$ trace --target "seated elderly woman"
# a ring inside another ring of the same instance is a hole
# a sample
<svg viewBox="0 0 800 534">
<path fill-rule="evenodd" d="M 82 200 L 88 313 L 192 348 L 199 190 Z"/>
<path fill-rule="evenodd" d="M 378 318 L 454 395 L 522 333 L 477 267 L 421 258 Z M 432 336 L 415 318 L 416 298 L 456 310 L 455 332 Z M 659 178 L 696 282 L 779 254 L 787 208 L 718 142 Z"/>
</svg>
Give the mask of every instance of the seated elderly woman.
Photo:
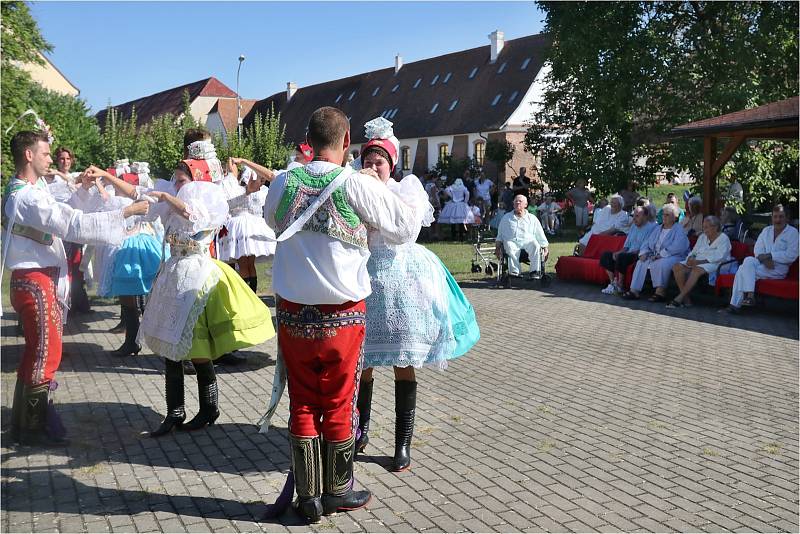
<svg viewBox="0 0 800 534">
<path fill-rule="evenodd" d="M 648 301 L 653 302 L 665 302 L 665 292 L 674 264 L 679 262 L 685 258 L 690 247 L 688 239 L 682 228 L 677 222 L 679 212 L 677 207 L 673 205 L 665 205 L 662 211 L 663 223 L 652 231 L 640 250 L 638 260 L 633 275 L 630 290 L 623 294 L 623 298 L 630 300 L 639 299 L 648 271 L 650 274 L 655 293 Z"/>
<path fill-rule="evenodd" d="M 690 293 L 703 276 L 709 276 L 709 283 L 713 283 L 719 266 L 730 259 L 731 243 L 727 235 L 722 232 L 722 226 L 720 220 L 715 216 L 706 216 L 703 222 L 703 231 L 691 252 L 685 260 L 673 266 L 673 273 L 680 292 L 666 307 L 671 308 L 678 308 L 691 306 Z"/>
<path fill-rule="evenodd" d="M 627 212 L 623 211 L 624 201 L 622 195 L 616 194 L 610 197 L 609 205 L 596 212 L 591 229 L 579 240 L 578 247 L 578 254 L 582 255 L 592 235 L 613 235 L 619 232 L 623 233 L 627 233 L 631 224 L 631 217 Z"/>
<path fill-rule="evenodd" d="M 607 251 L 602 253 L 599 260 L 601 265 L 609 275 L 610 284 L 601 292 L 605 294 L 623 293 L 625 277 L 628 267 L 637 261 L 640 249 L 651 233 L 658 226 L 653 220 L 655 212 L 652 206 L 637 206 L 633 212 L 633 222 L 622 249 L 615 252 Z"/>
<path fill-rule="evenodd" d="M 686 215 L 680 223 L 682 226 L 686 235 L 690 237 L 700 235 L 703 230 L 703 223 L 704 217 L 702 211 L 702 199 L 698 196 L 692 196 L 687 202 L 687 211 Z"/>
</svg>

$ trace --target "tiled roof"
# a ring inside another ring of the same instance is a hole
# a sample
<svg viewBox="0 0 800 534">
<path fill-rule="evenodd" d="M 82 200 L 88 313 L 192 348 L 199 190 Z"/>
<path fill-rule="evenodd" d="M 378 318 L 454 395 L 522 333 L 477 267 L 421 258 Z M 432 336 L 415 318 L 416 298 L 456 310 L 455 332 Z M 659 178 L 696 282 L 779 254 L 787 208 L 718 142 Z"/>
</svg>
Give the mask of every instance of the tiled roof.
<svg viewBox="0 0 800 534">
<path fill-rule="evenodd" d="M 670 132 L 676 136 L 687 136 L 729 132 L 733 130 L 788 126 L 798 126 L 798 107 L 800 98 L 796 96 L 783 100 L 767 104 L 754 108 L 730 113 L 715 117 L 692 122 L 673 128 Z"/>
<path fill-rule="evenodd" d="M 273 104 L 287 126 L 287 139 L 295 143 L 304 139 L 308 118 L 315 109 L 327 105 L 338 107 L 351 118 L 353 143 L 364 143 L 363 124 L 382 114 L 395 123 L 395 135 L 401 139 L 474 132 L 485 132 L 499 129 L 519 105 L 545 61 L 545 50 L 549 43 L 547 35 L 534 35 L 506 41 L 495 63 L 491 63 L 489 45 L 405 64 L 396 75 L 392 67 L 298 89 L 288 104 L 285 92 L 278 93 L 258 102 L 244 120 L 245 125 L 250 125 L 256 112 L 265 112 Z"/>
<path fill-rule="evenodd" d="M 182 110 L 183 92 L 188 90 L 190 102 L 200 96 L 223 97 L 235 98 L 237 94 L 214 77 L 210 77 L 205 79 L 156 93 L 152 95 L 114 106 L 118 111 L 120 118 L 129 118 L 134 108 L 137 116 L 137 124 L 142 125 L 147 123 L 154 118 L 167 113 L 180 114 Z M 102 110 L 96 114 L 99 125 L 104 127 L 107 110 Z"/>
<path fill-rule="evenodd" d="M 219 99 L 216 104 L 212 107 L 210 113 L 217 112 L 227 132 L 235 130 L 237 125 L 236 99 L 233 99 Z M 241 105 L 241 117 L 245 117 L 250 111 L 257 101 L 256 99 L 240 99 Z"/>
</svg>

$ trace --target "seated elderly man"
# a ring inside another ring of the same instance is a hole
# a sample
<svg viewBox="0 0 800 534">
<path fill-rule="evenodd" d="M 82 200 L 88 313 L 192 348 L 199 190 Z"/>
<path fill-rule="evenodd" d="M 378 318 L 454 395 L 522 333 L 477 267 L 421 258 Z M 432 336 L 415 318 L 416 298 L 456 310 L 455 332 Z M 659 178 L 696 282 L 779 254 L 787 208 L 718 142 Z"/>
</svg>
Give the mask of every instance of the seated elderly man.
<svg viewBox="0 0 800 534">
<path fill-rule="evenodd" d="M 610 196 L 609 205 L 603 208 L 595 214 L 593 224 L 590 230 L 579 240 L 578 249 L 578 254 L 582 255 L 592 235 L 612 235 L 618 232 L 627 233 L 631 224 L 631 219 L 627 212 L 623 211 L 624 201 L 622 195 L 617 194 Z"/>
<path fill-rule="evenodd" d="M 502 259 L 502 253 L 504 249 L 508 257 L 509 267 L 509 274 L 519 276 L 521 268 L 519 261 L 521 250 L 525 250 L 528 254 L 530 262 L 529 269 L 531 278 L 542 278 L 540 270 L 542 259 L 547 257 L 549 244 L 546 238 L 542 225 L 534 214 L 529 213 L 527 209 L 528 202 L 526 197 L 522 195 L 516 195 L 513 201 L 513 211 L 505 214 L 500 222 L 496 242 L 495 254 L 498 259 Z"/>
<path fill-rule="evenodd" d="M 720 219 L 715 216 L 706 216 L 703 222 L 703 230 L 691 252 L 685 260 L 673 265 L 673 273 L 680 292 L 666 307 L 671 308 L 679 308 L 691 306 L 690 293 L 702 277 L 708 275 L 710 285 L 715 282 L 717 271 L 721 264 L 730 260 L 731 243 L 727 235 L 723 233 Z"/>
<path fill-rule="evenodd" d="M 755 284 L 758 279 L 782 279 L 787 276 L 790 266 L 798 257 L 798 231 L 793 227 L 787 224 L 788 217 L 787 210 L 779 203 L 772 209 L 772 225 L 765 228 L 761 231 L 754 247 L 754 257 L 747 257 L 739 268 L 735 275 L 730 304 L 726 311 L 736 313 L 744 306 L 755 306 L 754 296 Z"/>
<path fill-rule="evenodd" d="M 628 267 L 638 261 L 639 251 L 651 233 L 658 225 L 653 221 L 654 211 L 651 206 L 637 206 L 633 213 L 633 222 L 622 249 L 615 252 L 607 251 L 602 254 L 599 261 L 609 275 L 610 284 L 601 292 L 605 294 L 623 293 L 625 277 Z"/>
<path fill-rule="evenodd" d="M 638 260 L 633 275 L 630 290 L 623 295 L 624 299 L 632 300 L 639 299 L 648 271 L 650 274 L 655 293 L 648 301 L 653 302 L 664 302 L 666 288 L 674 264 L 684 259 L 689 251 L 689 241 L 681 226 L 677 224 L 678 208 L 673 205 L 665 205 L 662 212 L 663 223 L 652 231 L 640 250 Z"/>
</svg>

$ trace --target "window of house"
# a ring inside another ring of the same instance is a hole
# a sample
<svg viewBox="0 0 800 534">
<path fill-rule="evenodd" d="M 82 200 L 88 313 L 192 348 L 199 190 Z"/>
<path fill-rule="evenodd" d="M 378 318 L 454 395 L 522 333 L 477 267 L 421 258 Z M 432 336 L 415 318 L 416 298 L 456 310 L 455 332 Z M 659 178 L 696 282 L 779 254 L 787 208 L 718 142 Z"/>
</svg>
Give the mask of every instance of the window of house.
<svg viewBox="0 0 800 534">
<path fill-rule="evenodd" d="M 401 156 L 402 170 L 411 170 L 410 161 L 410 149 L 407 145 L 401 148 Z"/>
<path fill-rule="evenodd" d="M 343 96 L 343 94 L 339 94 L 336 99 L 335 102 L 335 103 L 339 103 Z"/>
<path fill-rule="evenodd" d="M 495 106 L 498 103 L 502 96 L 502 93 L 498 93 L 493 100 L 491 104 L 491 106 Z"/>
<path fill-rule="evenodd" d="M 513 102 L 516 98 L 520 92 L 515 90 L 510 96 L 508 100 L 508 102 L 509 104 Z"/>
<path fill-rule="evenodd" d="M 448 111 L 453 111 L 456 107 L 459 101 L 457 100 L 459 99 L 454 99 L 449 107 Z"/>
<path fill-rule="evenodd" d="M 389 119 L 393 119 L 399 110 L 399 108 L 396 108 L 391 111 L 389 116 L 388 117 Z"/>
<path fill-rule="evenodd" d="M 435 75 L 430 83 L 431 86 L 435 85 L 439 78 L 439 74 Z"/>
<path fill-rule="evenodd" d="M 478 71 L 478 67 L 474 67 L 470 73 L 468 77 L 469 79 L 473 79 Z"/>
<path fill-rule="evenodd" d="M 438 108 L 439 103 L 437 101 L 433 106 L 430 111 L 431 114 L 433 114 Z"/>
<path fill-rule="evenodd" d="M 501 74 L 505 69 L 507 65 L 507 61 L 506 61 L 502 63 L 497 72 L 497 74 Z"/>
<path fill-rule="evenodd" d="M 391 92 L 393 93 L 396 92 L 399 88 L 399 84 L 397 84 L 392 88 Z"/>
<path fill-rule="evenodd" d="M 415 89 L 419 86 L 422 80 L 422 78 L 418 78 L 414 84 L 413 87 Z"/>
<path fill-rule="evenodd" d="M 452 72 L 448 72 L 442 82 L 444 84 L 445 84 L 449 81 L 452 76 Z"/>
<path fill-rule="evenodd" d="M 372 93 L 372 95 L 373 97 L 377 95 L 380 89 L 380 87 L 376 87 Z"/>
<path fill-rule="evenodd" d="M 483 166 L 485 159 L 485 142 L 481 141 L 477 141 L 474 146 L 474 154 L 476 162 L 479 166 Z"/>
<path fill-rule="evenodd" d="M 449 153 L 449 148 L 447 144 L 443 143 L 438 146 L 438 162 L 442 162 L 448 157 Z"/>
<path fill-rule="evenodd" d="M 348 101 L 351 101 L 354 97 L 356 93 L 356 92 L 354 89 L 349 96 L 348 99 Z"/>
<path fill-rule="evenodd" d="M 520 68 L 520 70 L 525 70 L 528 66 L 531 60 L 531 58 L 529 57 L 524 60 Z"/>
</svg>

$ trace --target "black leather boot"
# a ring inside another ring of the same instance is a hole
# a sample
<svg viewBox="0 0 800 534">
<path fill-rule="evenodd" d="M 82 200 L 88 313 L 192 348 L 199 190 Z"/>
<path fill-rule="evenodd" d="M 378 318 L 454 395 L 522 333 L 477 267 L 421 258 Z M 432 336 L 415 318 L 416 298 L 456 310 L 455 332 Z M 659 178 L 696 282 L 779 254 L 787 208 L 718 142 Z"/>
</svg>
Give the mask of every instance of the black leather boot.
<svg viewBox="0 0 800 534">
<path fill-rule="evenodd" d="M 184 375 L 182 362 L 176 362 L 165 358 L 165 393 L 167 408 L 167 414 L 157 429 L 149 433 L 150 437 L 158 437 L 171 432 L 173 428 L 180 428 L 185 420 L 186 417 L 184 403 Z"/>
<path fill-rule="evenodd" d="M 365 506 L 371 498 L 371 492 L 367 490 L 353 490 L 354 479 L 353 470 L 355 436 L 351 437 L 343 442 L 324 442 L 323 473 L 323 489 L 322 500 L 323 514 L 327 515 L 339 512 L 356 510 Z"/>
<path fill-rule="evenodd" d="M 136 339 L 138 334 L 140 321 L 138 308 L 123 306 L 123 322 L 125 326 L 125 339 L 123 345 L 116 350 L 110 353 L 115 356 L 135 356 L 140 352 L 142 347 L 137 343 Z"/>
<path fill-rule="evenodd" d="M 20 420 L 19 442 L 23 445 L 27 445 L 47 447 L 57 447 L 69 445 L 69 441 L 64 437 L 65 431 L 57 414 L 51 406 L 52 402 L 49 398 L 51 382 L 46 382 L 35 386 L 24 386 L 22 395 L 23 407 Z"/>
<path fill-rule="evenodd" d="M 127 313 L 127 307 L 120 305 L 120 322 L 109 330 L 109 333 L 117 334 L 125 332 L 125 322 Z"/>
<path fill-rule="evenodd" d="M 406 470 L 411 465 L 411 444 L 412 440 L 415 416 L 416 395 L 417 381 L 395 381 L 395 409 L 396 413 L 395 436 L 395 449 L 393 470 L 397 472 Z"/>
<path fill-rule="evenodd" d="M 252 291 L 257 294 L 257 290 L 258 282 L 257 276 L 253 276 L 255 277 L 250 277 L 246 279 L 247 282 Z"/>
<path fill-rule="evenodd" d="M 357 401 L 357 407 L 359 415 L 357 438 L 355 446 L 356 453 L 362 453 L 369 441 L 368 435 L 371 412 L 371 407 L 374 379 L 367 382 L 361 381 Z"/>
<path fill-rule="evenodd" d="M 11 425 L 9 433 L 9 438 L 13 443 L 17 443 L 20 437 L 24 400 L 24 384 L 21 379 L 17 376 L 12 405 L 11 420 Z"/>
<path fill-rule="evenodd" d="M 302 438 L 289 433 L 289 438 L 292 467 L 298 499 L 293 505 L 297 512 L 313 523 L 319 522 L 323 511 L 321 498 L 322 486 L 322 472 L 321 441 L 319 437 Z"/>
<path fill-rule="evenodd" d="M 191 431 L 197 430 L 214 424 L 220 414 L 218 408 L 218 386 L 213 364 L 210 360 L 206 362 L 194 364 L 197 374 L 199 402 L 200 406 L 198 414 L 190 421 L 182 426 L 182 430 Z"/>
</svg>

